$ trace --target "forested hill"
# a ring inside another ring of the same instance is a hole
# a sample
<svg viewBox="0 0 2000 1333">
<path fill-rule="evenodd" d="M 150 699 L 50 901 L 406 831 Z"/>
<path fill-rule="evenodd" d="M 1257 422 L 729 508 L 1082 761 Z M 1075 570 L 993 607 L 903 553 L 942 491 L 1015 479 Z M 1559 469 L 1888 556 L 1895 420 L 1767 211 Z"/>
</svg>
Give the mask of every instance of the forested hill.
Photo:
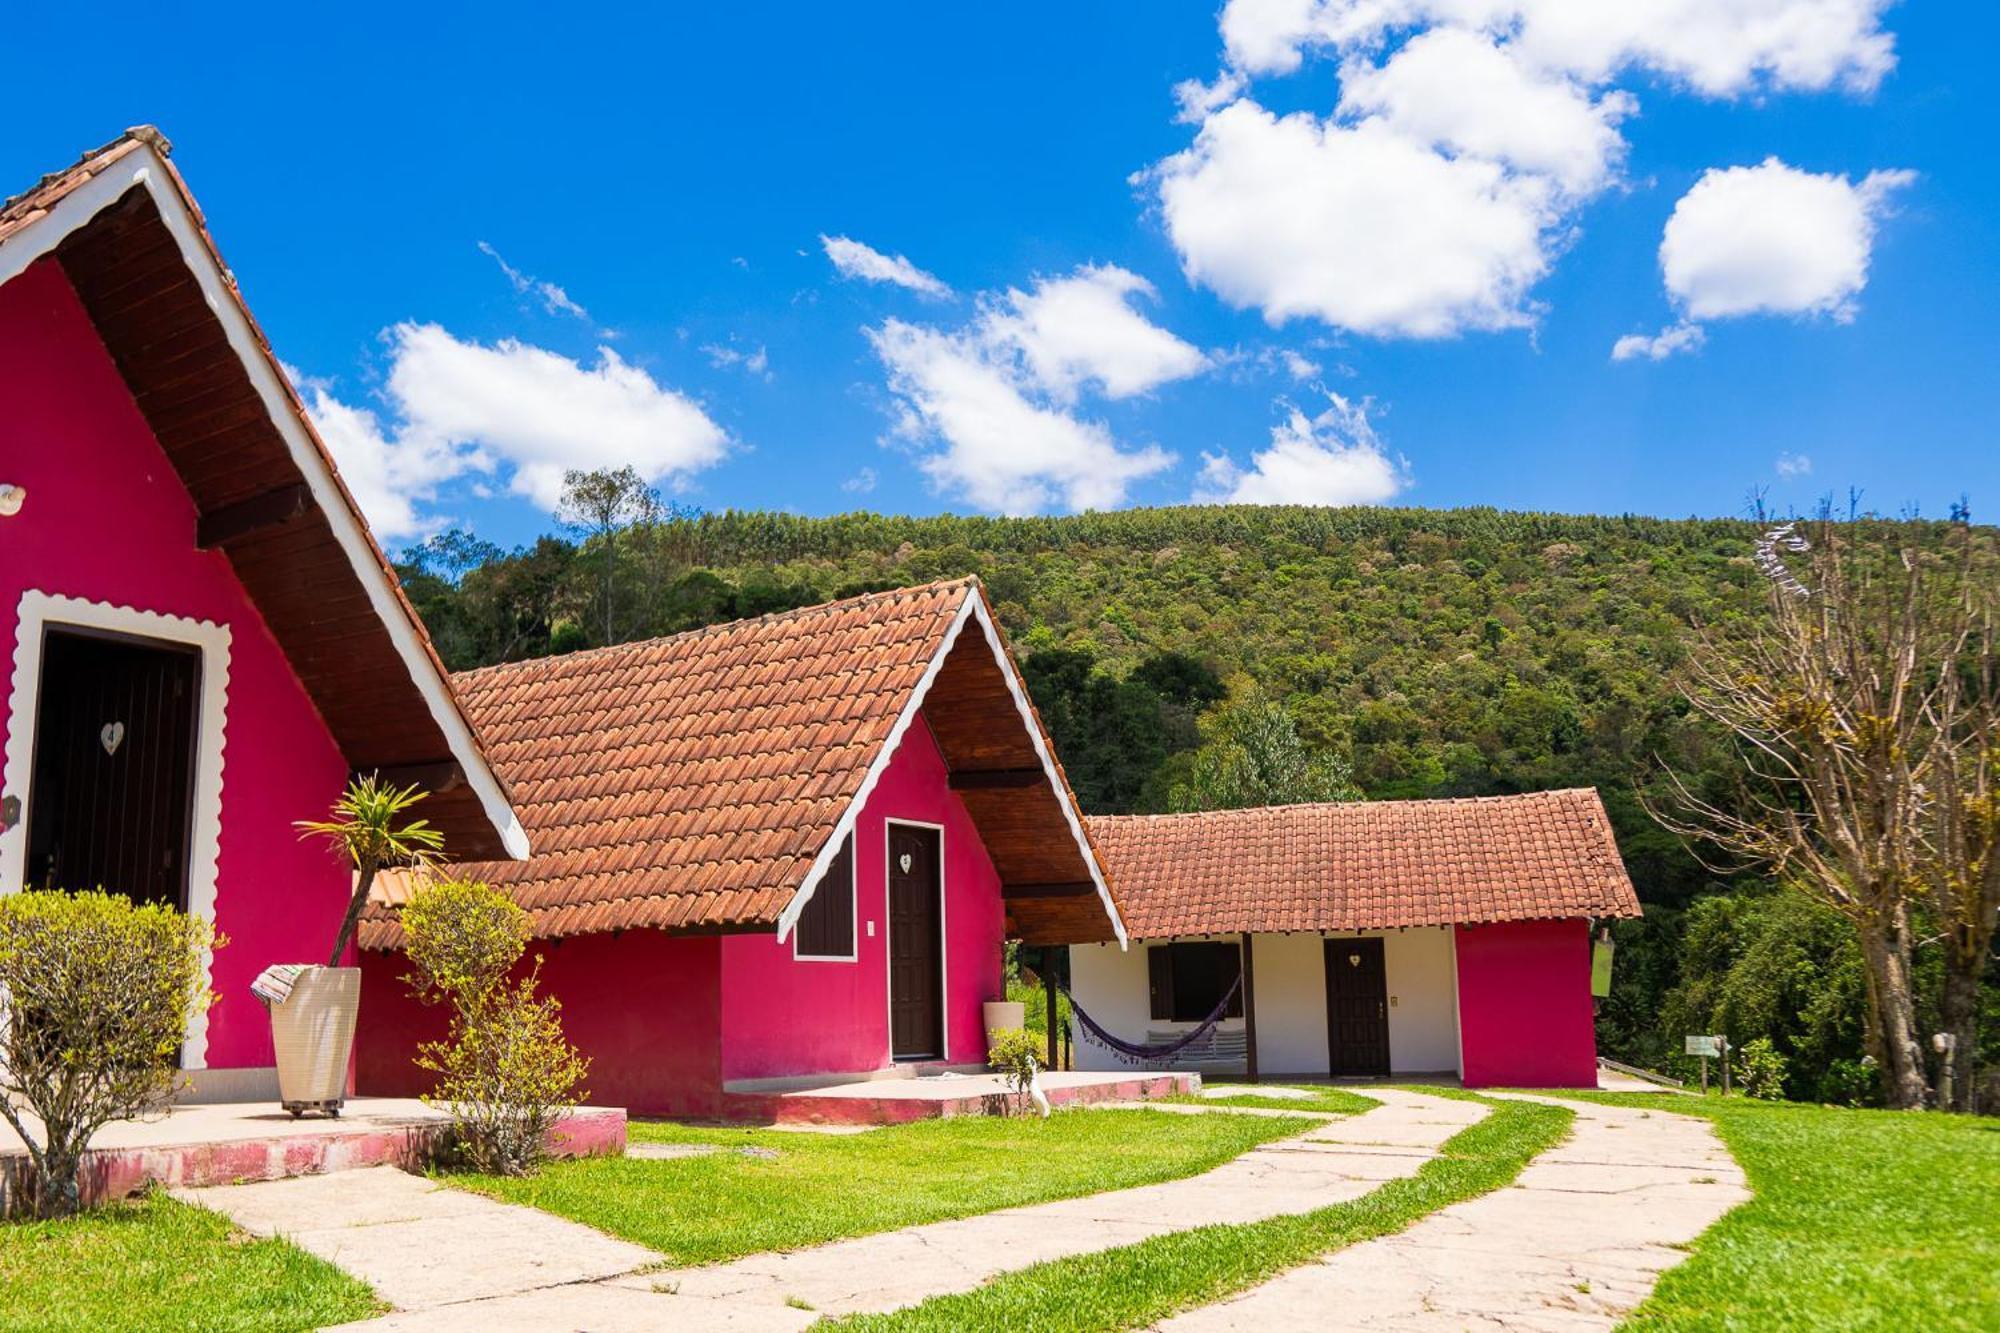
<svg viewBox="0 0 2000 1333">
<path fill-rule="evenodd" d="M 1655 752 L 1699 768 L 1704 755 L 1667 680 L 1688 623 L 1740 615 L 1762 595 L 1749 557 L 1757 528 L 1747 522 L 1381 508 L 1187 507 L 1023 519 L 851 515 L 819 519 L 753 511 L 621 524 L 614 514 L 587 531 L 505 554 L 456 532 L 409 553 L 402 572 L 447 662 L 455 668 L 676 631 L 864 591 L 971 573 L 980 574 L 1022 660 L 1085 805 L 1096 812 L 1163 809 L 1203 735 L 1197 720 L 1226 706 L 1224 688 L 1282 703 L 1308 751 L 1350 765 L 1353 785 L 1370 798 L 1475 794 L 1588 784 L 1603 791 L 1643 898 L 1673 904 L 1704 886 L 1704 872 L 1638 809 L 1633 788 Z M 1944 525 L 1919 524 L 1909 536 L 1935 542 Z"/>
</svg>

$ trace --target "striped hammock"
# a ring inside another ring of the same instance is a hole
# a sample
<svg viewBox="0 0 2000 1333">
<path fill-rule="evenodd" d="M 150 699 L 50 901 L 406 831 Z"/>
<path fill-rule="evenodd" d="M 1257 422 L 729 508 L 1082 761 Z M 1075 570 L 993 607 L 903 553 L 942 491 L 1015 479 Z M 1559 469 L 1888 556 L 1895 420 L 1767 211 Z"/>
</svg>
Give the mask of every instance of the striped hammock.
<svg viewBox="0 0 2000 1333">
<path fill-rule="evenodd" d="M 1222 1019 L 1242 984 L 1241 973 L 1208 1016 L 1192 1030 L 1167 1043 L 1143 1045 L 1126 1042 L 1112 1034 L 1091 1018 L 1065 988 L 1062 993 L 1069 1001 L 1071 1013 L 1078 1025 L 1093 1042 L 1123 1059 L 1134 1063 L 1165 1059 L 1181 1052 L 1208 1036 Z"/>
</svg>

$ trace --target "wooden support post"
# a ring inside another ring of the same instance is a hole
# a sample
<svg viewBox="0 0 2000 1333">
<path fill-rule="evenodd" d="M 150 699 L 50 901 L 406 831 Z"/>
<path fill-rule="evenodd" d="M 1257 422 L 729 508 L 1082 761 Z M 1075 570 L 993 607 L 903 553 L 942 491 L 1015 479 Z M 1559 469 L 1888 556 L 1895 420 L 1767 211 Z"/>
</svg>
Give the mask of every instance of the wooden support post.
<svg viewBox="0 0 2000 1333">
<path fill-rule="evenodd" d="M 1054 946 L 1045 946 L 1042 955 L 1042 970 L 1045 987 L 1046 1011 L 1047 1067 L 1052 1070 L 1058 1068 L 1058 994 L 1054 963 Z"/>
<path fill-rule="evenodd" d="M 1245 1023 L 1246 1079 L 1253 1083 L 1259 1080 L 1254 990 L 1253 940 L 1249 931 L 1241 935 L 1242 998 Z"/>
</svg>

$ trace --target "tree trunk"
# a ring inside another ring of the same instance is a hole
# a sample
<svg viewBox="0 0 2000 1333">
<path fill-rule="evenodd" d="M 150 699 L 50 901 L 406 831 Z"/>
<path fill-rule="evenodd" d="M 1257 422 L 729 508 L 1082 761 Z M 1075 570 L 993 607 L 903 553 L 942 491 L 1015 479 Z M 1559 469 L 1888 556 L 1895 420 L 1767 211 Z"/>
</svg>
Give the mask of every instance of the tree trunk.
<svg viewBox="0 0 2000 1333">
<path fill-rule="evenodd" d="M 1923 1109 L 1929 1094 L 1911 987 L 1908 937 L 1902 908 L 1892 910 L 1889 922 L 1862 922 L 1859 931 L 1868 983 L 1868 996 L 1880 1048 L 1878 1059 L 1884 1103 L 1895 1109 Z"/>
<path fill-rule="evenodd" d="M 347 908 L 329 960 L 326 966 L 332 968 L 341 966 L 342 957 L 357 928 L 359 917 L 366 903 L 378 867 L 370 862 L 364 862 L 357 870 L 356 888 Z"/>
<path fill-rule="evenodd" d="M 72 1216 L 81 1210 L 80 1174 L 81 1170 L 81 1154 L 68 1146 L 67 1135 L 51 1133 L 47 1147 L 42 1152 L 30 1154 L 35 1158 L 32 1206 L 36 1218 L 46 1220 Z"/>
<path fill-rule="evenodd" d="M 1940 1002 L 1941 1030 L 1955 1038 L 1953 1050 L 1940 1058 L 1950 1062 L 1951 1077 L 1949 1099 L 1944 1098 L 1941 1072 L 1939 1105 L 1941 1109 L 1963 1112 L 1972 1110 L 1979 1032 L 1979 1013 L 1985 960 L 1979 957 L 1967 958 L 1961 949 L 1948 946 L 1945 959 L 1945 974 Z"/>
</svg>

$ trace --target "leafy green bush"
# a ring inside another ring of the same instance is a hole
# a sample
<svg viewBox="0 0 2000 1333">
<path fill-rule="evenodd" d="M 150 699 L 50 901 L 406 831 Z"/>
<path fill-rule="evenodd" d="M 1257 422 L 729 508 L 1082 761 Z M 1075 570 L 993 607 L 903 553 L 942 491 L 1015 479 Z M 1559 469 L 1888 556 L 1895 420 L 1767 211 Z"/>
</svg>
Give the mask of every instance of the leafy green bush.
<svg viewBox="0 0 2000 1333">
<path fill-rule="evenodd" d="M 589 1064 L 564 1038 L 556 999 L 537 995 L 540 961 L 517 981 L 506 976 L 523 955 L 529 933 L 527 915 L 502 892 L 478 881 L 440 880 L 419 887 L 401 918 L 414 971 L 409 979 L 433 998 L 446 998 L 454 1008 L 446 1040 L 421 1044 L 415 1063 L 438 1078 L 428 1101 L 445 1106 L 454 1117 L 456 1146 L 473 1167 L 494 1175 L 528 1174 L 546 1157 L 548 1136 L 562 1110 L 580 1100 Z"/>
<path fill-rule="evenodd" d="M 118 894 L 28 890 L 0 897 L 0 1111 L 27 1147 L 33 1170 L 28 1203 L 38 1217 L 74 1214 L 82 1204 L 78 1172 L 90 1140 L 103 1125 L 165 1106 L 181 1083 L 174 1064 L 191 1016 L 205 1010 L 215 997 L 201 983 L 203 955 L 224 943 L 207 923 L 160 904 L 139 905 Z M 10 1211 L 16 1200 L 0 1198 Z"/>
<path fill-rule="evenodd" d="M 1777 1052 L 1769 1037 L 1758 1037 L 1747 1043 L 1739 1053 L 1737 1069 L 1740 1088 L 1746 1096 L 1763 1100 L 1781 1100 L 1785 1099 L 1786 1060 Z"/>
<path fill-rule="evenodd" d="M 1019 1104 L 1024 1104 L 1039 1064 L 1037 1039 L 1022 1028 L 996 1029 L 989 1037 L 988 1063 L 996 1072 L 1000 1073 Z"/>
<path fill-rule="evenodd" d="M 407 941 L 405 953 L 414 971 L 405 979 L 430 998 L 482 994 L 493 987 L 522 956 L 531 928 L 528 913 L 503 893 L 475 880 L 449 879 L 426 883 L 413 894 L 401 917 Z"/>
</svg>

